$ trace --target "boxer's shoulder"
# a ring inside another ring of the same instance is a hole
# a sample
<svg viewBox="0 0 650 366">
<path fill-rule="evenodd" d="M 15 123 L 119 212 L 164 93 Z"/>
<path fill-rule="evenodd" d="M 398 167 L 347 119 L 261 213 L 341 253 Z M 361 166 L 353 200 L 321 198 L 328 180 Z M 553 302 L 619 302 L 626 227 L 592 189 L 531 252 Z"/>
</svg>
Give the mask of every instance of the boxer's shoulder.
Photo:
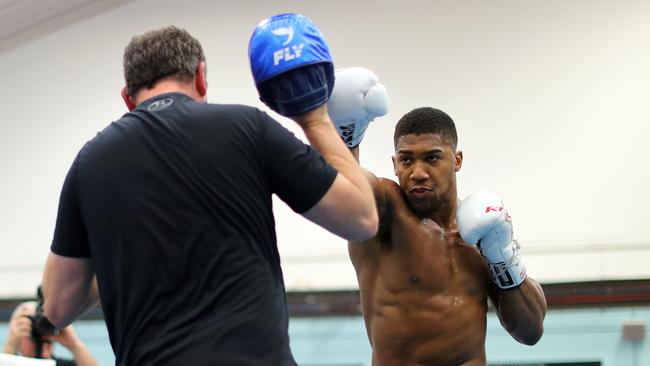
<svg viewBox="0 0 650 366">
<path fill-rule="evenodd" d="M 393 207 L 396 209 L 407 208 L 408 204 L 405 193 L 401 187 L 398 183 L 390 179 L 386 178 L 378 178 L 378 183 L 381 188 L 386 205 Z"/>
<path fill-rule="evenodd" d="M 393 180 L 385 178 L 377 178 L 375 192 L 375 196 L 377 200 L 377 205 L 380 218 L 382 224 L 380 229 L 387 230 L 391 227 L 396 217 L 400 216 L 400 213 L 406 213 L 410 212 L 407 200 L 402 188 Z"/>
</svg>

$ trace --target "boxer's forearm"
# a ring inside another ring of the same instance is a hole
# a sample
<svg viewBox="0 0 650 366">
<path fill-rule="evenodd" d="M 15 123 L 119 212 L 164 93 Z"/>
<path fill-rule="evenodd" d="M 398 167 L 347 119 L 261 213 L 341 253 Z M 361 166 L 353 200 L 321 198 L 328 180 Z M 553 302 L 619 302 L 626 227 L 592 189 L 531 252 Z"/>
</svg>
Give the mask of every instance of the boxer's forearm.
<svg viewBox="0 0 650 366">
<path fill-rule="evenodd" d="M 547 310 L 546 301 L 542 288 L 534 279 L 527 277 L 521 285 L 512 289 L 496 289 L 492 298 L 503 326 L 516 340 L 523 344 L 532 345 L 538 342 L 543 333 L 543 321 Z"/>
<path fill-rule="evenodd" d="M 382 211 L 382 206 L 384 206 L 385 200 L 385 195 L 382 187 L 376 175 L 370 171 L 362 167 L 362 171 L 371 186 L 377 206 L 379 218 L 381 221 Z M 360 151 L 359 144 L 353 148 L 348 149 L 353 155 L 358 164 L 360 162 Z"/>
</svg>

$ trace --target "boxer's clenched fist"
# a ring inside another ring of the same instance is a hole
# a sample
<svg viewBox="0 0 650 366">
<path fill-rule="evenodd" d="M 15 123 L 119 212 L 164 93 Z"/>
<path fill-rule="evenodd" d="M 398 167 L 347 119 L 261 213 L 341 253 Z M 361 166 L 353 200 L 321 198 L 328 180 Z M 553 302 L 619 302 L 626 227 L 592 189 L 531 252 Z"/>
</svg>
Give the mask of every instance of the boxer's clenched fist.
<svg viewBox="0 0 650 366">
<path fill-rule="evenodd" d="M 328 102 L 328 112 L 339 133 L 348 147 L 353 148 L 359 145 L 369 124 L 377 117 L 385 115 L 388 111 L 388 97 L 386 89 L 378 80 L 377 76 L 371 71 L 362 67 L 352 67 L 336 70 L 334 90 Z"/>
<path fill-rule="evenodd" d="M 519 256 L 519 244 L 513 240 L 513 234 L 511 218 L 504 206 L 502 200 L 494 193 L 483 191 L 470 195 L 461 202 L 457 210 L 457 226 L 462 239 L 469 244 L 476 244 L 488 263 L 493 281 L 501 288 L 510 288 L 518 286 L 525 280 L 526 270 Z"/>
</svg>

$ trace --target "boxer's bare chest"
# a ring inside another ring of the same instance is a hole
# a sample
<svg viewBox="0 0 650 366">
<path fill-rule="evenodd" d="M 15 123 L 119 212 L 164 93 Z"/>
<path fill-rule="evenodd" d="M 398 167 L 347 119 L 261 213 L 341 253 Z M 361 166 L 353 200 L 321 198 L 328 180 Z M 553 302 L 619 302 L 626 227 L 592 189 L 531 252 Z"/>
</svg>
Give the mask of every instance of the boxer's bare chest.
<svg viewBox="0 0 650 366">
<path fill-rule="evenodd" d="M 456 230 L 447 230 L 431 219 L 416 217 L 403 202 L 399 202 L 390 214 L 391 220 L 378 239 L 381 250 L 378 263 L 383 281 L 388 290 L 404 291 L 413 290 L 424 291 L 433 294 L 450 291 L 484 296 L 488 277 L 487 268 L 483 259 L 476 248 L 463 242 Z"/>
<path fill-rule="evenodd" d="M 365 268 L 358 266 L 367 276 L 359 276 L 364 315 L 373 347 L 373 364 L 391 365 L 415 364 L 438 365 L 457 364 L 471 360 L 483 360 L 484 328 L 489 278 L 485 262 L 476 248 L 462 242 L 456 230 L 446 230 L 433 220 L 418 218 L 409 211 L 395 211 L 389 223 L 371 245 L 377 250 Z"/>
</svg>

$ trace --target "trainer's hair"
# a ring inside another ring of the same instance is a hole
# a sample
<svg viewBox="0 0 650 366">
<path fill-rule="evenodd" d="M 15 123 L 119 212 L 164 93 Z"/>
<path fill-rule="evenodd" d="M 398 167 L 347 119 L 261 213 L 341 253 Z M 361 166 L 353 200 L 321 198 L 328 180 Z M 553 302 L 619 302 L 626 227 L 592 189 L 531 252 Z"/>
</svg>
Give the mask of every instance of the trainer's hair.
<svg viewBox="0 0 650 366">
<path fill-rule="evenodd" d="M 200 62 L 205 61 L 205 57 L 200 43 L 185 30 L 174 26 L 169 26 L 164 28 L 147 32 L 133 37 L 125 49 L 123 59 L 124 73 L 128 95 L 134 97 L 141 88 L 151 88 L 159 81 L 163 79 L 172 78 L 181 82 L 192 82 Z"/>
<path fill-rule="evenodd" d="M 456 150 L 458 140 L 457 133 L 453 120 L 444 112 L 438 109 L 427 107 L 421 107 L 413 110 L 404 115 L 398 122 L 395 128 L 394 135 L 394 146 L 396 146 L 399 138 L 405 135 L 412 134 L 420 135 L 418 134 L 429 133 L 438 134 L 452 144 L 454 151 Z"/>
</svg>

